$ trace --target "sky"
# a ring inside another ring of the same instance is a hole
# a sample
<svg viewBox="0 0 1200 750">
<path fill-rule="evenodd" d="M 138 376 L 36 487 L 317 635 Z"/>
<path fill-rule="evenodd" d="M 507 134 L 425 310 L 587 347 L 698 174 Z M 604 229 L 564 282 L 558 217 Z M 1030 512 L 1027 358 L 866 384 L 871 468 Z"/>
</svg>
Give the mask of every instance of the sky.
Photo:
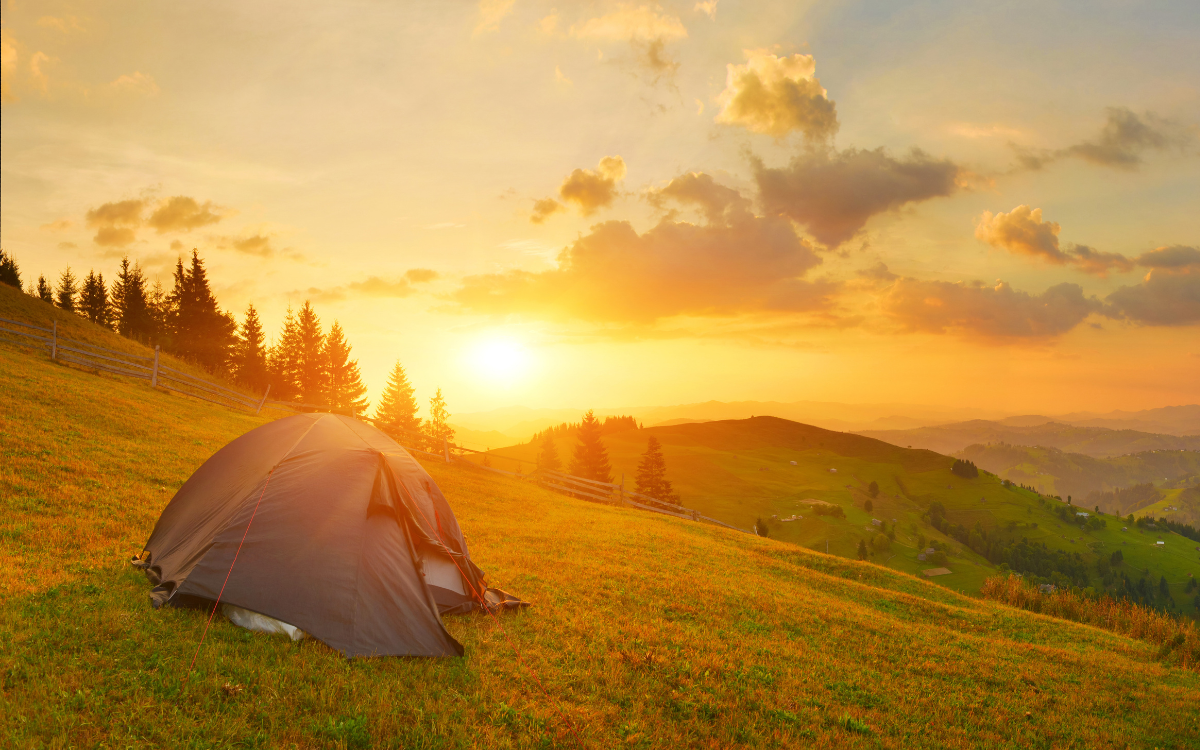
<svg viewBox="0 0 1200 750">
<path fill-rule="evenodd" d="M 453 413 L 513 406 L 583 408 L 751 400 L 929 404 L 1016 413 L 1154 408 L 1200 401 L 1200 200 L 1200 6 L 1193 2 L 663 2 L 216 2 L 4 0 L 0 241 L 29 281 L 93 269 L 110 279 L 124 254 L 166 285 L 179 254 L 200 251 L 221 304 L 240 320 L 251 303 L 275 336 L 287 308 L 311 300 L 326 327 L 339 320 L 376 399 L 394 362 L 401 361 L 423 400 L 441 387 Z"/>
</svg>

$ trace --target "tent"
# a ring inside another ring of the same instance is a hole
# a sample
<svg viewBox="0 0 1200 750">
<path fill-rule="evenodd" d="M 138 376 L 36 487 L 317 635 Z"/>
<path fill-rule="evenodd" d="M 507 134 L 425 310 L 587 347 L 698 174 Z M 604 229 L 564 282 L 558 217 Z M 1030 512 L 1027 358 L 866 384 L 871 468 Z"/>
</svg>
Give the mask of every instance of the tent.
<svg viewBox="0 0 1200 750">
<path fill-rule="evenodd" d="M 301 630 L 351 657 L 374 655 L 462 656 L 464 648 L 447 633 L 440 615 L 525 604 L 484 584 L 484 573 L 471 561 L 465 540 L 449 504 L 428 473 L 400 445 L 379 430 L 350 417 L 331 414 L 303 414 L 277 420 L 250 431 L 219 450 L 192 475 L 165 508 L 141 554 L 131 561 L 150 578 L 152 605 L 212 608 L 219 598 L 235 623 L 272 622 Z"/>
</svg>

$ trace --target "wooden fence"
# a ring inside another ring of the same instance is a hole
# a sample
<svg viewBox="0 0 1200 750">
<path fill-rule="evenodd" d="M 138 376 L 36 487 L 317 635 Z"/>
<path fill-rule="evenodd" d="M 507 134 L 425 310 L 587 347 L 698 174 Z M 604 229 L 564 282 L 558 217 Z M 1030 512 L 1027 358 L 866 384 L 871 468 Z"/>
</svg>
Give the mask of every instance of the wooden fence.
<svg viewBox="0 0 1200 750">
<path fill-rule="evenodd" d="M 52 360 L 71 363 L 91 370 L 147 380 L 152 386 L 230 408 L 259 413 L 265 408 L 290 413 L 334 411 L 328 406 L 268 400 L 270 386 L 260 399 L 163 364 L 159 347 L 155 347 L 153 356 L 141 356 L 60 337 L 56 320 L 49 328 L 0 317 L 0 340 L 47 352 Z M 443 439 L 440 451 L 430 450 L 429 436 L 405 431 L 387 430 L 407 450 L 438 460 L 462 463 L 478 469 L 537 482 L 540 486 L 579 498 L 646 510 L 682 519 L 707 522 L 746 533 L 745 530 L 703 515 L 697 511 L 627 490 L 624 485 L 594 481 L 534 467 L 529 473 L 521 473 L 523 460 L 505 456 L 495 457 L 517 462 L 517 472 L 503 470 L 470 459 L 475 455 L 483 456 L 485 461 L 493 457 L 491 453 L 466 448 Z M 350 415 L 365 421 L 377 421 L 363 415 Z"/>
</svg>

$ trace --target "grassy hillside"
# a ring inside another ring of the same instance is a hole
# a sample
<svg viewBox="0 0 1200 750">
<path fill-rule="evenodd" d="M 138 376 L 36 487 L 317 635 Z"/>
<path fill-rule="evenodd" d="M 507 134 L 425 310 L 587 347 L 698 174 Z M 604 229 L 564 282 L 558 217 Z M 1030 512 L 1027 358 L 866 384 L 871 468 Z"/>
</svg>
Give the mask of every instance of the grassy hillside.
<svg viewBox="0 0 1200 750">
<path fill-rule="evenodd" d="M 896 445 L 927 449 L 948 455 L 955 454 L 974 444 L 1004 443 L 1017 446 L 1039 446 L 1099 458 L 1119 456 L 1129 453 L 1152 451 L 1200 450 L 1200 435 L 1156 434 L 1134 429 L 1113 429 L 1097 426 L 1081 426 L 1052 422 L 1029 425 L 1017 425 L 985 420 L 972 421 L 906 430 L 871 430 L 858 433 Z"/>
<path fill-rule="evenodd" d="M 933 528 L 924 516 L 933 502 L 941 503 L 951 524 L 980 528 L 1012 543 L 1024 539 L 1068 554 L 1077 553 L 1088 567 L 1121 549 L 1127 575 L 1135 581 L 1144 575 L 1154 584 L 1166 576 L 1175 607 L 1193 613 L 1193 596 L 1185 592 L 1189 572 L 1200 577 L 1200 556 L 1184 537 L 1167 533 L 1168 544 L 1160 548 L 1157 537 L 1135 529 L 1121 531 L 1122 521 L 1110 518 L 1105 529 L 1086 530 L 1062 520 L 1055 503 L 983 473 L 970 480 L 951 474 L 952 458 L 923 450 L 908 450 L 856 434 L 833 432 L 772 417 L 656 427 L 604 436 L 617 481 L 623 474 L 630 489 L 648 436 L 655 435 L 662 443 L 670 478 L 685 505 L 742 528 L 751 529 L 756 517 L 785 519 L 799 513 L 801 520 L 768 522 L 772 538 L 845 557 L 855 557 L 860 539 L 869 542 L 879 534 L 873 519 L 895 524 L 896 538 L 885 551 L 873 552 L 873 561 L 913 575 L 937 566 L 918 559 L 921 538 L 947 547 L 951 574 L 937 577 L 937 583 L 960 591 L 977 592 L 984 579 L 999 569 L 955 538 Z M 538 445 L 523 445 L 492 451 L 494 466 L 506 469 L 505 456 L 534 461 Z M 807 500 L 831 503 L 844 509 L 845 519 L 811 514 Z M 573 450 L 576 439 L 566 435 L 556 443 L 565 462 Z M 871 499 L 867 488 L 873 480 L 881 490 Z M 1100 585 L 1099 572 L 1092 570 L 1095 585 Z M 874 509 L 864 510 L 869 498 Z"/>
<path fill-rule="evenodd" d="M 533 601 L 532 609 L 498 620 L 480 616 L 452 618 L 447 627 L 467 648 L 466 658 L 438 660 L 388 658 L 348 662 L 321 645 L 249 633 L 217 618 L 189 680 L 187 667 L 205 624 L 200 612 L 150 609 L 147 582 L 127 565 L 175 489 L 218 447 L 260 422 L 211 405 L 153 392 L 146 385 L 73 370 L 0 344 L 0 545 L 4 558 L 0 604 L 0 746 L 513 748 L 554 747 L 1186 747 L 1200 742 L 1194 707 L 1200 700 L 1200 673 L 1178 667 L 1147 643 L 964 596 L 902 573 L 724 529 L 564 498 L 515 479 L 432 461 L 426 465 L 450 499 L 479 565 L 500 585 Z"/>
<path fill-rule="evenodd" d="M 1147 482 L 1178 487 L 1200 482 L 1200 450 L 1154 450 L 1100 459 L 1077 453 L 1069 453 L 1053 448 L 1001 444 L 981 445 L 970 445 L 956 455 L 1011 481 L 1039 488 L 1043 493 L 1065 497 L 1084 498 L 1093 493 Z M 1123 509 L 1101 505 L 1105 512 L 1120 513 Z"/>
</svg>

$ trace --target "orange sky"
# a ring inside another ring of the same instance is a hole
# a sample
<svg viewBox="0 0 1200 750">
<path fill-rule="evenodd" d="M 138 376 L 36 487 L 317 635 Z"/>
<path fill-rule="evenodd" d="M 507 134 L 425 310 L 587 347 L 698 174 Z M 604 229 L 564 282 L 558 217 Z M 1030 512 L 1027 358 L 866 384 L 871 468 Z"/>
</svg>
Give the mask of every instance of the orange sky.
<svg viewBox="0 0 1200 750">
<path fill-rule="evenodd" d="M 326 323 L 342 322 L 374 396 L 399 358 L 424 399 L 441 386 L 454 413 L 512 405 L 572 407 L 669 404 L 708 400 L 795 400 L 983 406 L 1011 413 L 1148 408 L 1200 401 L 1200 62 L 1192 49 L 1200 23 L 1195 3 L 1159 3 L 1152 14 L 1131 4 L 1016 3 L 1000 11 L 991 3 L 552 3 L 493 0 L 478 3 L 309 3 L 13 2 L 3 6 L 2 242 L 27 279 L 95 268 L 109 276 L 125 252 L 165 282 L 180 251 L 201 250 L 222 304 L 239 316 L 252 301 L 274 333 L 287 306 L 311 298 Z"/>
</svg>

